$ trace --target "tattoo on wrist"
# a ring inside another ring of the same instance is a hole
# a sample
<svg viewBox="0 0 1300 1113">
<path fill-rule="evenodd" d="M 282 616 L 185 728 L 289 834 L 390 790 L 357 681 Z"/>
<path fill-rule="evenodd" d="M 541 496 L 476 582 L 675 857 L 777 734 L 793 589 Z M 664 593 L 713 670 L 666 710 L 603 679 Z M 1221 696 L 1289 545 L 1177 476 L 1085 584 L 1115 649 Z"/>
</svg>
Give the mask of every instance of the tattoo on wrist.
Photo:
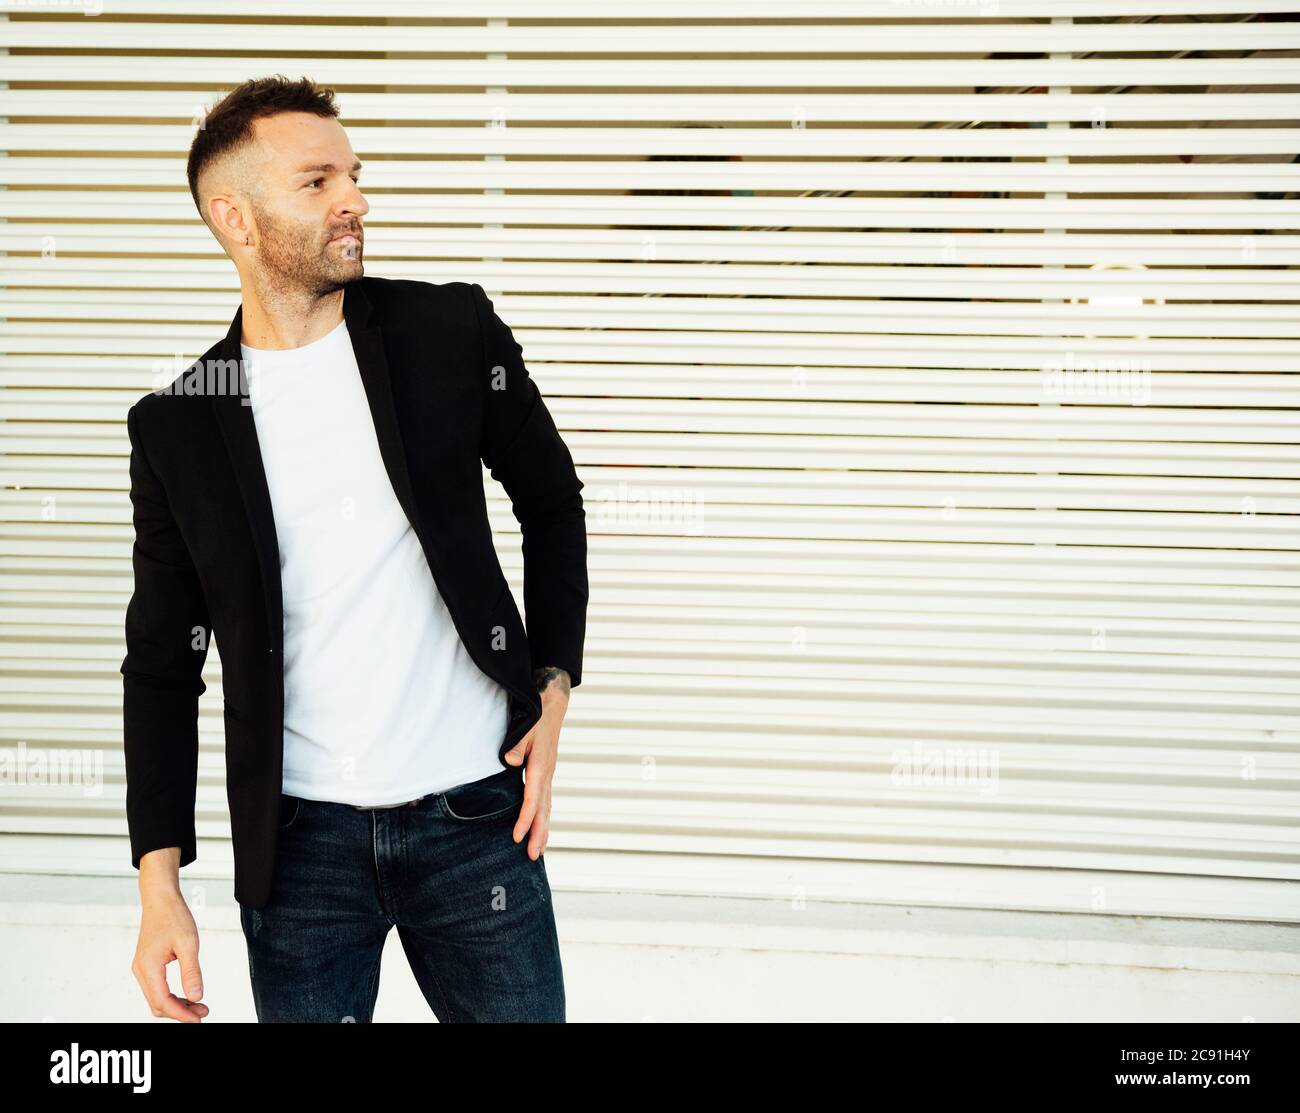
<svg viewBox="0 0 1300 1113">
<path fill-rule="evenodd" d="M 554 688 L 563 692 L 567 695 L 570 691 L 570 677 L 566 670 L 551 665 L 533 670 L 533 677 L 539 693 L 545 692 L 548 688 Z"/>
</svg>

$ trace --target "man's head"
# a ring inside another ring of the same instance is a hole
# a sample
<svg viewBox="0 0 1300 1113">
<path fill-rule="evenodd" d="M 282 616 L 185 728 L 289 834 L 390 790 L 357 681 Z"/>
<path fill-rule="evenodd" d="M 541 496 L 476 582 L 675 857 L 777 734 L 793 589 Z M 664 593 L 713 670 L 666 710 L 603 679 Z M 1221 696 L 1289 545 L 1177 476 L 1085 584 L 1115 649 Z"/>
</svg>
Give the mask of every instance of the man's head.
<svg viewBox="0 0 1300 1113">
<path fill-rule="evenodd" d="M 369 209 L 356 181 L 361 167 L 337 118 L 333 92 L 305 78 L 295 81 L 277 76 L 246 81 L 210 109 L 192 143 L 187 164 L 189 187 L 200 214 L 244 278 L 252 275 L 271 287 L 326 294 L 362 276 L 364 237 L 362 219 Z M 347 232 L 356 236 L 355 243 L 337 237 Z"/>
</svg>

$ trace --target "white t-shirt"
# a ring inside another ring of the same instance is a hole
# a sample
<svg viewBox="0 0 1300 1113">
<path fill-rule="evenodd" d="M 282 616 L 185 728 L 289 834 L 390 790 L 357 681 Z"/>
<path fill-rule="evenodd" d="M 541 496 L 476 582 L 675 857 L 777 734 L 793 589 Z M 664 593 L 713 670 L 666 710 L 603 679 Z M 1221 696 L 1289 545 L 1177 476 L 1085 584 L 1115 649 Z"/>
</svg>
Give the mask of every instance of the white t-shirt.
<svg viewBox="0 0 1300 1113">
<path fill-rule="evenodd" d="M 386 471 L 346 321 L 325 336 L 295 350 L 260 350 L 241 345 L 249 384 L 249 397 L 272 504 L 280 556 L 284 617 L 285 706 L 283 792 L 309 799 L 371 805 L 399 803 L 502 771 L 498 752 L 508 723 L 508 696 L 504 688 L 478 668 L 466 651 L 435 583 L 423 549 L 395 495 Z"/>
</svg>

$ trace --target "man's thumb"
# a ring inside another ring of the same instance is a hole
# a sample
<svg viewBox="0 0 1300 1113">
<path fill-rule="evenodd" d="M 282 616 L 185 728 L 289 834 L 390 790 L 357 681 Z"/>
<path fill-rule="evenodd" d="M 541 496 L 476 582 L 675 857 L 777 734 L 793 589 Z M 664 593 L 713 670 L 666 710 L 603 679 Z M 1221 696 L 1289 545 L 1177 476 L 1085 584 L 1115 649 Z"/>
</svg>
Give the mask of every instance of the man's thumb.
<svg viewBox="0 0 1300 1113">
<path fill-rule="evenodd" d="M 187 1000 L 194 1002 L 201 1000 L 203 992 L 202 979 L 197 954 L 184 954 L 180 958 L 181 981 Z"/>
</svg>

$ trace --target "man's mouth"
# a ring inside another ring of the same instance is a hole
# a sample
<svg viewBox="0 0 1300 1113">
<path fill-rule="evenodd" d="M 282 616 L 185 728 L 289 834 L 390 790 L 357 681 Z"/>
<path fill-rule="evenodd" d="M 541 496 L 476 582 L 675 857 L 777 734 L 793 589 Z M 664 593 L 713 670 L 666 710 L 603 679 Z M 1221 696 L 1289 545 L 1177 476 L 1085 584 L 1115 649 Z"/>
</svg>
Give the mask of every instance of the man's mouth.
<svg viewBox="0 0 1300 1113">
<path fill-rule="evenodd" d="M 354 233 L 345 233 L 333 238 L 330 242 L 339 242 L 345 245 L 360 245 L 360 240 Z"/>
</svg>

